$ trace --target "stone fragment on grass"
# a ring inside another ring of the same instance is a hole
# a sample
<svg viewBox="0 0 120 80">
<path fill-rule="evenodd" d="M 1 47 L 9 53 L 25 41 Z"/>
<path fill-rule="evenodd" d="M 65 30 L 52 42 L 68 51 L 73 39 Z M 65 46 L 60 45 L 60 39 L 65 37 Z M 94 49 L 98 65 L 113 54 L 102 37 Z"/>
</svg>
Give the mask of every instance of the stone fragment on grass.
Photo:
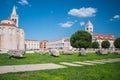
<svg viewBox="0 0 120 80">
<path fill-rule="evenodd" d="M 81 52 L 80 50 L 79 55 L 86 55 L 86 52 L 84 48 L 81 48 Z"/>
<path fill-rule="evenodd" d="M 11 59 L 12 57 L 17 58 L 23 58 L 25 56 L 22 56 L 26 53 L 25 52 L 24 50 L 10 50 L 9 49 L 8 54 Z"/>
<path fill-rule="evenodd" d="M 50 51 L 50 55 L 53 56 L 57 57 L 61 55 L 60 54 L 58 50 L 56 49 L 51 49 Z"/>
</svg>

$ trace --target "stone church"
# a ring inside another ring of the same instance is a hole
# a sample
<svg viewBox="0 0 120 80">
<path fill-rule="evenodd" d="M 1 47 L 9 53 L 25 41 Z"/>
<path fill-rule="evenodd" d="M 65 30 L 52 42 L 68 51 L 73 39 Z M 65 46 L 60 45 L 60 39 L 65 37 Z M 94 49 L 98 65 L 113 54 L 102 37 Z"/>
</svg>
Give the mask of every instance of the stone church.
<svg viewBox="0 0 120 80">
<path fill-rule="evenodd" d="M 99 45 L 100 49 L 102 47 L 101 44 L 102 42 L 106 40 L 110 42 L 110 48 L 113 49 L 114 49 L 114 44 L 115 38 L 113 34 L 100 34 L 96 33 L 98 34 L 94 33 L 93 29 L 94 31 L 93 23 L 92 25 L 91 21 L 88 21 L 88 22 L 85 27 L 85 31 L 89 32 L 92 36 L 92 42 L 98 42 L 100 46 Z"/>
<path fill-rule="evenodd" d="M 0 52 L 5 53 L 9 50 L 24 50 L 24 30 L 20 28 L 19 27 L 19 19 L 18 21 L 19 18 L 17 13 L 16 12 L 16 8 L 14 5 L 12 12 L 10 16 L 10 18 L 6 19 L 0 21 Z"/>
</svg>

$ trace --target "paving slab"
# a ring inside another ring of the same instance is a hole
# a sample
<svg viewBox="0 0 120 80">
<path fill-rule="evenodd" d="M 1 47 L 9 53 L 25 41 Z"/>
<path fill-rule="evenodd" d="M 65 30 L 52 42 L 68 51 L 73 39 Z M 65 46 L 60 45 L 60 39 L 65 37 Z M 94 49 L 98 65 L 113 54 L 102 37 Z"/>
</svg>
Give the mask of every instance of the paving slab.
<svg viewBox="0 0 120 80">
<path fill-rule="evenodd" d="M 111 63 L 115 62 L 119 62 L 119 60 L 108 60 L 104 61 L 104 60 L 101 62 Z"/>
<path fill-rule="evenodd" d="M 95 64 L 84 62 L 72 62 L 74 63 L 84 65 L 93 65 Z"/>
<path fill-rule="evenodd" d="M 60 64 L 66 65 L 69 66 L 83 66 L 81 65 L 76 64 L 65 62 L 61 62 Z"/>
<path fill-rule="evenodd" d="M 38 64 L 24 65 L 19 65 L 5 66 L 0 66 L 0 74 L 11 72 L 17 72 L 30 71 L 40 70 L 51 69 L 65 68 L 67 67 L 60 65 L 52 63 L 47 63 L 49 64 Z"/>
<path fill-rule="evenodd" d="M 86 62 L 94 64 L 105 64 L 105 62 L 93 61 L 84 61 Z"/>
</svg>

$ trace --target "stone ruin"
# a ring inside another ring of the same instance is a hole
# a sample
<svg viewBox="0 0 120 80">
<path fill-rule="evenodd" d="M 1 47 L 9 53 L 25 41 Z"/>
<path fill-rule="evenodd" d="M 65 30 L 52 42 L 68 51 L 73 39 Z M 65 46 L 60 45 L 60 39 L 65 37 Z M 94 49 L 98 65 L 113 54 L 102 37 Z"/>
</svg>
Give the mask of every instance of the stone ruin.
<svg viewBox="0 0 120 80">
<path fill-rule="evenodd" d="M 60 56 L 60 54 L 58 50 L 56 49 L 51 49 L 50 51 L 50 55 L 56 57 Z"/>
<path fill-rule="evenodd" d="M 94 53 L 99 54 L 104 54 L 102 55 L 107 54 L 108 54 L 108 50 L 103 49 L 105 50 L 102 49 L 99 49 Z"/>
<path fill-rule="evenodd" d="M 80 52 L 79 50 L 79 55 L 86 55 L 86 52 L 84 48 L 81 48 Z"/>
<path fill-rule="evenodd" d="M 9 50 L 8 52 L 9 58 L 23 58 L 25 53 L 25 51 L 23 50 Z"/>
</svg>

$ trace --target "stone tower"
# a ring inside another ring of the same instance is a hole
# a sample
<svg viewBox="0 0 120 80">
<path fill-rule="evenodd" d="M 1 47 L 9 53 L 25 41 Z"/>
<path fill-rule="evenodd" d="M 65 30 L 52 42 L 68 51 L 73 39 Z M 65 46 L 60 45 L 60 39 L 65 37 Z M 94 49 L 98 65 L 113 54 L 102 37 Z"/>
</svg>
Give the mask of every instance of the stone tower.
<svg viewBox="0 0 120 80">
<path fill-rule="evenodd" d="M 93 25 L 89 20 L 85 27 L 85 31 L 89 32 L 92 36 L 93 34 Z"/>
<path fill-rule="evenodd" d="M 14 21 L 16 27 L 17 26 L 18 28 L 18 16 L 16 12 L 16 6 L 14 6 L 12 11 L 10 19 L 13 21 Z"/>
</svg>

